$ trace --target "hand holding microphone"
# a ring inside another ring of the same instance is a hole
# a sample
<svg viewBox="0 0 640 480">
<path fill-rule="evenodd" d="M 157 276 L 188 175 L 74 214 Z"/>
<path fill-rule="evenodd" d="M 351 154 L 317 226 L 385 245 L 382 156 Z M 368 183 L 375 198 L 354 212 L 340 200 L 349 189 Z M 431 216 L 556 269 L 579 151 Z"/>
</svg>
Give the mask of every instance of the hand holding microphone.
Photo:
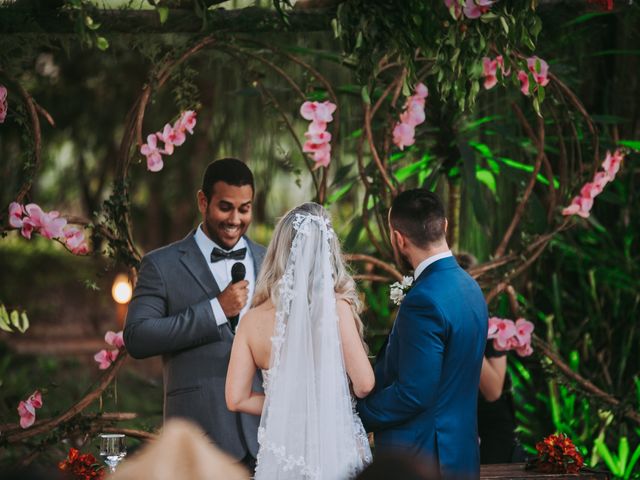
<svg viewBox="0 0 640 480">
<path fill-rule="evenodd" d="M 231 282 L 217 298 L 223 311 L 227 317 L 234 331 L 238 321 L 240 312 L 248 302 L 248 281 L 244 280 L 246 273 L 246 269 L 243 263 L 237 262 L 232 266 L 231 273 Z"/>
</svg>

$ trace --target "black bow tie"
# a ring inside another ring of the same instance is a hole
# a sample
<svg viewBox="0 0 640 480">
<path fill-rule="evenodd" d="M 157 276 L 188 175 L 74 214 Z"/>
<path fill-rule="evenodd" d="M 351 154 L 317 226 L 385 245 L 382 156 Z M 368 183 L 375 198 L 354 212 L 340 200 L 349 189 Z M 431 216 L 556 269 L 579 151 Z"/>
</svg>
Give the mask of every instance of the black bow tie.
<svg viewBox="0 0 640 480">
<path fill-rule="evenodd" d="M 239 249 L 231 251 L 225 251 L 215 246 L 211 254 L 211 262 L 214 263 L 225 259 L 238 260 L 243 260 L 246 255 L 246 248 Z"/>
</svg>

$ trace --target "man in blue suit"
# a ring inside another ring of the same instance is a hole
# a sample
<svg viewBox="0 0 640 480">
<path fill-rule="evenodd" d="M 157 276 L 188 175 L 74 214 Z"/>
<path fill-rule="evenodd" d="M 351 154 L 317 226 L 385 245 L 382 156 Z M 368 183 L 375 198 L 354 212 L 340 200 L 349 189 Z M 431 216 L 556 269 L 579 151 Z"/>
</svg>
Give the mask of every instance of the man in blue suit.
<svg viewBox="0 0 640 480">
<path fill-rule="evenodd" d="M 423 456 L 438 464 L 443 477 L 479 478 L 479 449 L 477 429 L 477 399 L 480 375 L 488 328 L 487 306 L 479 286 L 457 263 L 448 247 L 445 236 L 447 224 L 442 203 L 436 195 L 424 189 L 415 189 L 398 194 L 389 213 L 389 229 L 396 259 L 405 259 L 414 268 L 414 284 L 403 300 L 386 345 L 379 355 L 375 366 L 376 390 L 368 397 L 358 402 L 358 411 L 366 429 L 375 432 L 376 452 L 402 451 Z"/>
</svg>

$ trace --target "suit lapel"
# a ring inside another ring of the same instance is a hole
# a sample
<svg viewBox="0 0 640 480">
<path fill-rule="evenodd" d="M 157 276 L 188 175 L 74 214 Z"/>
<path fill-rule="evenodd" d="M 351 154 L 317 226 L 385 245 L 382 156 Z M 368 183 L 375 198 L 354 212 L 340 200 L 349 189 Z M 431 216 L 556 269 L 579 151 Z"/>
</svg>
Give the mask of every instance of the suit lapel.
<svg viewBox="0 0 640 480">
<path fill-rule="evenodd" d="M 195 240 L 193 232 L 183 240 L 180 249 L 182 255 L 180 259 L 183 264 L 190 273 L 211 299 L 220 293 L 220 289 Z"/>
<path fill-rule="evenodd" d="M 253 260 L 254 264 L 254 268 L 256 279 L 260 270 L 266 251 L 265 249 L 245 236 L 245 240 L 246 240 L 252 255 Z"/>
</svg>

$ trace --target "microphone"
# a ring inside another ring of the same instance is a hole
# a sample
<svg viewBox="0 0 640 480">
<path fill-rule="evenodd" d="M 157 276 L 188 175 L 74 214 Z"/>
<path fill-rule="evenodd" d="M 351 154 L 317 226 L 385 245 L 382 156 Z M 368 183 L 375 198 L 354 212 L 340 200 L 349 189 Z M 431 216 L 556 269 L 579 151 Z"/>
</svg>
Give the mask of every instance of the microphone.
<svg viewBox="0 0 640 480">
<path fill-rule="evenodd" d="M 245 279 L 246 273 L 246 269 L 245 265 L 241 262 L 237 262 L 233 264 L 231 271 L 231 283 L 236 283 L 241 281 Z M 231 328 L 235 332 L 239 319 L 239 314 L 228 318 Z"/>
</svg>

